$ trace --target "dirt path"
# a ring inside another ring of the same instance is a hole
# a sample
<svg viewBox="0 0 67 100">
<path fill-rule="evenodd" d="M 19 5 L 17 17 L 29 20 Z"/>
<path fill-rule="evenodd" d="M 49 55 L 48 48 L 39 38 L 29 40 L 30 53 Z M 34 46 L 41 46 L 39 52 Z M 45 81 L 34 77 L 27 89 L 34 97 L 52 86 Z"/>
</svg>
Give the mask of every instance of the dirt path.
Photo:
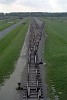
<svg viewBox="0 0 67 100">
<path fill-rule="evenodd" d="M 43 89 L 44 100 L 49 100 L 49 99 L 47 95 L 47 89 L 46 76 L 46 70 L 45 65 L 39 65 L 41 74 L 42 81 L 42 85 Z M 43 62 L 44 64 L 45 62 L 43 58 L 44 48 L 45 36 L 44 29 L 43 32 L 41 40 L 39 45 L 38 54 L 39 61 L 41 61 L 42 58 Z M 37 19 L 35 19 L 40 26 L 41 26 L 42 22 L 42 21 L 36 18 Z"/>
<path fill-rule="evenodd" d="M 15 24 L 1 31 L 0 32 L 0 38 L 4 37 L 6 34 L 10 32 L 14 29 L 19 25 L 23 23 L 25 20 L 26 19 L 22 20 L 22 21 Z"/>
<path fill-rule="evenodd" d="M 16 89 L 17 87 L 17 83 L 21 81 L 22 72 L 24 71 L 24 67 L 26 66 L 27 58 L 27 50 L 28 40 L 29 34 L 28 36 L 29 32 L 29 28 L 28 31 L 23 45 L 20 56 L 17 62 L 15 70 L 13 73 L 12 75 L 11 73 L 10 79 L 7 79 L 4 84 L 4 86 L 0 87 L 0 100 L 19 100 L 20 94 Z"/>
<path fill-rule="evenodd" d="M 41 74 L 42 81 L 42 85 L 43 89 L 44 100 L 49 100 L 47 94 L 47 89 L 46 76 L 46 70 L 45 65 L 39 65 Z M 43 62 L 44 64 L 45 62 L 43 58 L 44 48 L 44 41 L 45 35 L 43 33 L 42 38 L 39 45 L 38 54 L 39 61 L 41 61 L 42 58 Z"/>
</svg>

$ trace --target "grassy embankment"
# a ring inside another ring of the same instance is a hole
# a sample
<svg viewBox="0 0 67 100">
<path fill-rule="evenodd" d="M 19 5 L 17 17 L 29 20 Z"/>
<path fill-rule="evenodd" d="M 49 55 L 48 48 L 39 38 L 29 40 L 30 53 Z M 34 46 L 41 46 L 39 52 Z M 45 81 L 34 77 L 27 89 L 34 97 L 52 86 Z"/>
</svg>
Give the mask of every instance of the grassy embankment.
<svg viewBox="0 0 67 100">
<path fill-rule="evenodd" d="M 55 97 L 58 97 L 59 99 L 60 100 L 67 100 L 67 23 L 65 21 L 59 20 L 51 20 L 47 19 L 46 21 L 45 19 L 46 27 L 46 32 L 48 36 L 47 37 L 45 47 L 46 48 L 45 51 L 45 57 L 47 64 L 47 71 L 46 69 L 47 73 L 47 79 L 48 85 L 49 89 L 48 87 L 49 93 L 50 98 L 51 96 L 51 100 L 55 100 Z"/>
<path fill-rule="evenodd" d="M 5 78 L 8 78 L 9 76 L 13 71 L 15 67 L 15 64 L 18 58 L 23 44 L 25 37 L 28 27 L 29 22 L 28 21 L 27 19 L 25 22 L 27 24 L 22 24 L 12 31 L 6 35 L 6 36 L 1 39 L 0 40 L 0 84 L 2 84 Z"/>
<path fill-rule="evenodd" d="M 3 19 L 5 20 L 0 20 L 0 31 L 2 31 L 2 30 L 7 28 L 12 25 L 17 23 L 18 22 L 22 20 L 18 19 L 14 19 L 16 20 L 10 19 L 12 20 L 8 19 L 9 20 Z"/>
</svg>

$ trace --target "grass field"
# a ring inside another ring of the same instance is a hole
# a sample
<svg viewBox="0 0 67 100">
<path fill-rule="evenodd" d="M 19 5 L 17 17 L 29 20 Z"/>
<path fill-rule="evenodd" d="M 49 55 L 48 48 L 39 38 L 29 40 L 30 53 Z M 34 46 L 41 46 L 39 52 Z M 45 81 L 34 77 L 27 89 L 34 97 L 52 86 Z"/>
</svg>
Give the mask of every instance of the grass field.
<svg viewBox="0 0 67 100">
<path fill-rule="evenodd" d="M 67 100 L 67 20 L 66 22 L 61 20 L 56 19 L 58 20 L 56 20 L 52 19 L 54 20 L 47 19 L 45 20 L 46 26 L 46 32 L 48 36 L 47 35 L 45 46 L 46 50 L 45 48 L 45 57 L 47 64 L 46 73 L 47 71 L 47 81 L 48 85 L 49 95 L 51 98 L 51 100 Z"/>
<path fill-rule="evenodd" d="M 8 78 L 9 76 L 13 71 L 15 67 L 15 65 L 21 51 L 21 50 L 25 37 L 28 27 L 28 23 L 29 24 L 28 20 L 25 21 L 26 24 L 22 24 L 12 31 L 5 36 L 4 38 L 0 39 L 0 84 L 2 85 L 3 82 L 5 78 Z"/>
<path fill-rule="evenodd" d="M 19 19 L 13 19 L 15 20 L 11 19 L 7 19 L 9 20 L 3 19 L 5 20 L 0 20 L 0 31 L 1 31 L 6 28 L 22 20 Z"/>
</svg>

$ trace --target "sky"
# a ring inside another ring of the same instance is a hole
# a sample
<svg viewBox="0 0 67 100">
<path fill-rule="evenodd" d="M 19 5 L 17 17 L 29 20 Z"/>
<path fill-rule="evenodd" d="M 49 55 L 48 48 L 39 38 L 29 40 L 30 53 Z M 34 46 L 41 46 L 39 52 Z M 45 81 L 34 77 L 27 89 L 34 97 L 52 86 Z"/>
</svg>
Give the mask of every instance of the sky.
<svg viewBox="0 0 67 100">
<path fill-rule="evenodd" d="M 0 12 L 8 13 L 11 12 L 67 12 L 67 0 L 0 0 Z"/>
</svg>

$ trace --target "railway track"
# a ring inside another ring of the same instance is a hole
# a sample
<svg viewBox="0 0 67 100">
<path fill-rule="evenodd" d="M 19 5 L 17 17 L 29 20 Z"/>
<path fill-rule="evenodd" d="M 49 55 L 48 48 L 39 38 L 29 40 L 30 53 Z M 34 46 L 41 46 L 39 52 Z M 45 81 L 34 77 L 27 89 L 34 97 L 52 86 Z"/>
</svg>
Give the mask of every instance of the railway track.
<svg viewBox="0 0 67 100">
<path fill-rule="evenodd" d="M 42 60 L 41 62 L 39 62 L 38 55 L 38 49 L 39 45 L 43 32 L 44 25 L 42 24 L 40 27 L 34 19 L 33 20 L 33 21 L 30 26 L 30 31 L 29 42 L 28 57 L 27 71 L 26 76 L 26 80 L 23 86 L 23 88 L 21 94 L 21 100 L 44 100 L 42 88 L 42 83 L 40 71 L 39 64 L 42 64 Z"/>
</svg>

